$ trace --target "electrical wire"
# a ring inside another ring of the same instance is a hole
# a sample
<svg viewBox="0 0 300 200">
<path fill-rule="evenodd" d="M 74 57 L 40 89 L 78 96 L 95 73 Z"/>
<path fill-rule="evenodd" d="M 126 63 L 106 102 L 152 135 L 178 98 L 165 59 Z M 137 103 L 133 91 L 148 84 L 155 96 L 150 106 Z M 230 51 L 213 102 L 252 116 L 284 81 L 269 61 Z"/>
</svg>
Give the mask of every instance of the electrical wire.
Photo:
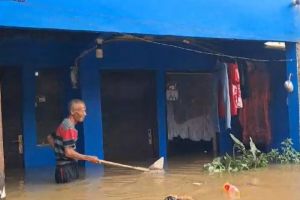
<svg viewBox="0 0 300 200">
<path fill-rule="evenodd" d="M 93 47 L 88 49 L 84 51 L 76 58 L 74 63 L 76 68 L 77 66 L 78 68 L 78 61 L 86 55 L 88 54 L 97 48 L 97 46 L 95 46 Z"/>
<path fill-rule="evenodd" d="M 213 56 L 222 57 L 233 59 L 244 60 L 258 62 L 294 62 L 298 60 L 296 59 L 262 59 L 252 58 L 241 56 L 237 56 L 225 54 L 220 52 L 214 51 L 216 53 L 205 51 L 197 50 L 183 47 L 171 44 L 164 43 L 151 40 L 136 36 L 128 34 L 122 34 L 121 37 L 111 39 L 107 40 L 104 40 L 103 43 L 108 43 L 114 41 L 126 40 L 127 41 L 131 39 L 132 40 L 136 40 L 154 44 L 162 46 L 165 46 L 174 48 L 178 49 L 195 53 Z M 77 68 L 79 59 L 83 58 L 86 55 L 97 48 L 97 45 L 84 51 L 75 59 L 75 68 L 76 66 Z M 184 44 L 188 44 L 190 43 L 186 43 Z"/>
<path fill-rule="evenodd" d="M 175 48 L 183 50 L 200 54 L 204 54 L 213 56 L 224 57 L 232 59 L 246 60 L 250 61 L 261 62 L 293 62 L 297 60 L 295 59 L 259 59 L 246 57 L 240 56 L 235 56 L 222 53 L 215 53 L 203 51 L 187 48 L 175 45 L 158 42 L 149 40 L 139 37 L 132 35 L 126 35 L 129 37 L 133 38 L 137 40 L 143 41 L 145 42 L 159 45 L 164 46 Z"/>
</svg>

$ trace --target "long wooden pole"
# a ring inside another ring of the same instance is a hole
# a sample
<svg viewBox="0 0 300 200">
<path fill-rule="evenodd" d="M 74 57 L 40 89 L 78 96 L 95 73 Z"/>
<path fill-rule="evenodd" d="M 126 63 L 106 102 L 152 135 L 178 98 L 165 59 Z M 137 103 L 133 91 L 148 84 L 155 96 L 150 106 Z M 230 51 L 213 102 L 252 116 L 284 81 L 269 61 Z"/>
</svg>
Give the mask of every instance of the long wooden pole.
<svg viewBox="0 0 300 200">
<path fill-rule="evenodd" d="M 99 164 L 103 164 L 107 165 L 120 167 L 132 169 L 141 171 L 145 172 L 149 172 L 151 170 L 148 168 L 140 167 L 128 165 L 117 163 L 109 161 L 103 160 L 99 160 Z"/>
</svg>

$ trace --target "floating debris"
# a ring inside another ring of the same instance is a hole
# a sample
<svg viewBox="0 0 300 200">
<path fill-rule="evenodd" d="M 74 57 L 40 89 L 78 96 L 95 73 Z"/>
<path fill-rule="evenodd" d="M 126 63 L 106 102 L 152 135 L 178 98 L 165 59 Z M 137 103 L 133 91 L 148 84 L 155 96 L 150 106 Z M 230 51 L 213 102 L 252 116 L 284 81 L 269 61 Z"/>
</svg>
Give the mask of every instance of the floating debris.
<svg viewBox="0 0 300 200">
<path fill-rule="evenodd" d="M 195 182 L 191 184 L 194 184 L 192 185 L 198 186 L 202 186 L 204 184 L 201 182 Z"/>
<path fill-rule="evenodd" d="M 235 186 L 229 183 L 225 183 L 223 187 L 225 192 L 230 198 L 231 199 L 240 199 L 240 193 L 239 189 Z"/>
<path fill-rule="evenodd" d="M 188 196 L 180 196 L 174 195 L 170 195 L 168 196 L 163 200 L 194 200 L 192 197 Z"/>
</svg>

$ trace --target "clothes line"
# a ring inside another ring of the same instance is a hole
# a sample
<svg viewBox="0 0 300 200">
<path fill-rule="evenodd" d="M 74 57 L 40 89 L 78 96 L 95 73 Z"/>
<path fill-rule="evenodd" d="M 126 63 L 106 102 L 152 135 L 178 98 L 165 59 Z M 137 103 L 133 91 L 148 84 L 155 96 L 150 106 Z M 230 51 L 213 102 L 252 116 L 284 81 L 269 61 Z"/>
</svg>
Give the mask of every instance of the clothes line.
<svg viewBox="0 0 300 200">
<path fill-rule="evenodd" d="M 229 55 L 221 53 L 216 53 L 208 52 L 192 49 L 187 48 L 175 45 L 169 44 L 153 41 L 139 37 L 131 35 L 129 35 L 129 36 L 138 40 L 163 46 L 166 46 L 175 48 L 179 49 L 196 53 L 208 55 L 220 57 L 224 57 L 232 59 L 236 59 L 243 60 L 259 62 L 292 62 L 297 60 L 295 59 L 259 59 L 246 57 L 240 56 Z"/>
</svg>

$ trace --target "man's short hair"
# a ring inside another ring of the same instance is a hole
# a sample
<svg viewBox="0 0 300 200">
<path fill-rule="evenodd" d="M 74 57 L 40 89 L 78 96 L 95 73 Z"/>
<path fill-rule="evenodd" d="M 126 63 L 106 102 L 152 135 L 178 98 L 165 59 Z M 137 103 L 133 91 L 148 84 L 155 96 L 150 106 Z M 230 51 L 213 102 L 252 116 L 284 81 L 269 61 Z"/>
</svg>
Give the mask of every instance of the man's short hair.
<svg viewBox="0 0 300 200">
<path fill-rule="evenodd" d="M 72 110 L 74 105 L 77 104 L 85 104 L 84 101 L 83 101 L 79 99 L 74 99 L 70 101 L 68 107 L 69 112 L 70 114 Z"/>
</svg>

